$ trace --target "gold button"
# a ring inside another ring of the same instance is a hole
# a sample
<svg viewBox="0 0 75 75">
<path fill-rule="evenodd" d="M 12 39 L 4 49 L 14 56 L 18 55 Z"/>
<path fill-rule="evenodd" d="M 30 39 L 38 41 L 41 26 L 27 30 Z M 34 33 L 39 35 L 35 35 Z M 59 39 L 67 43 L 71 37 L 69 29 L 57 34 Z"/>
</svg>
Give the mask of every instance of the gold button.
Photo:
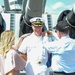
<svg viewBox="0 0 75 75">
<path fill-rule="evenodd" d="M 38 64 L 41 64 L 41 61 L 38 61 Z"/>
</svg>

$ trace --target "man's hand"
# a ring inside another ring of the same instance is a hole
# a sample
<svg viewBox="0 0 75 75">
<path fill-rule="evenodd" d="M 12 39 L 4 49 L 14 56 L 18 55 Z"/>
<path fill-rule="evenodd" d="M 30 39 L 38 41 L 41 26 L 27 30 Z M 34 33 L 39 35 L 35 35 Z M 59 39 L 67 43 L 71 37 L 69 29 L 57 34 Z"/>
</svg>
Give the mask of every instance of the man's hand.
<svg viewBox="0 0 75 75">
<path fill-rule="evenodd" d="M 44 32 L 42 32 L 42 36 L 48 36 L 48 38 L 51 34 L 52 36 L 52 31 L 48 30 Z"/>
</svg>

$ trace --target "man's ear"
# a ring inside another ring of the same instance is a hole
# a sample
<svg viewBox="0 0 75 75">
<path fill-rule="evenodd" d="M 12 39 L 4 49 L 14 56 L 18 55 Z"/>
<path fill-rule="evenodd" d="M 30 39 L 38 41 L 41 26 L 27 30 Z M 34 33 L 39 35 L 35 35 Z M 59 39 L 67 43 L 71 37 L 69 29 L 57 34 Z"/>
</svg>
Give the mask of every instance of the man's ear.
<svg viewBox="0 0 75 75">
<path fill-rule="evenodd" d="M 61 38 L 61 36 L 62 32 L 58 31 L 58 37 Z"/>
</svg>

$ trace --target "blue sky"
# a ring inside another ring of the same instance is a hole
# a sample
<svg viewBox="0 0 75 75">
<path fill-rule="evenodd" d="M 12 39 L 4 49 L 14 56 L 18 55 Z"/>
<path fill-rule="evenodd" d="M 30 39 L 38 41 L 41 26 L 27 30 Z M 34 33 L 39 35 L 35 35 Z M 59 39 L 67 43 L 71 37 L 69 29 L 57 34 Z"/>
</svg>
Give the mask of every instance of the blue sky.
<svg viewBox="0 0 75 75">
<path fill-rule="evenodd" d="M 49 13 L 59 13 L 63 11 L 64 10 L 71 10 L 72 9 L 74 4 L 75 4 L 75 0 L 47 0 L 46 4 L 46 8 L 45 11 Z"/>
<path fill-rule="evenodd" d="M 47 0 L 46 4 L 45 11 L 49 13 L 59 13 L 63 11 L 63 10 L 70 9 L 70 11 L 73 7 L 73 4 L 75 4 L 75 0 Z M 1 5 L 5 4 L 2 2 L 5 0 L 0 0 L 0 5 Z"/>
<path fill-rule="evenodd" d="M 0 0 L 0 5 L 1 5 L 5 4 L 2 2 L 5 0 Z"/>
</svg>

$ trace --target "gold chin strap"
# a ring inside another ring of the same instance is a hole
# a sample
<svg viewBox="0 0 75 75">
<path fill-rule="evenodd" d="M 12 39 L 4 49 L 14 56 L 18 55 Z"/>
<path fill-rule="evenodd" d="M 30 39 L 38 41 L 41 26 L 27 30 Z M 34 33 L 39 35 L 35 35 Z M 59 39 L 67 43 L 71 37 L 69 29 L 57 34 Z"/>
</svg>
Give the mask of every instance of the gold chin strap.
<svg viewBox="0 0 75 75">
<path fill-rule="evenodd" d="M 39 25 L 41 26 L 45 24 L 44 23 L 40 21 L 34 21 L 36 22 L 32 22 L 32 24 Z"/>
</svg>

